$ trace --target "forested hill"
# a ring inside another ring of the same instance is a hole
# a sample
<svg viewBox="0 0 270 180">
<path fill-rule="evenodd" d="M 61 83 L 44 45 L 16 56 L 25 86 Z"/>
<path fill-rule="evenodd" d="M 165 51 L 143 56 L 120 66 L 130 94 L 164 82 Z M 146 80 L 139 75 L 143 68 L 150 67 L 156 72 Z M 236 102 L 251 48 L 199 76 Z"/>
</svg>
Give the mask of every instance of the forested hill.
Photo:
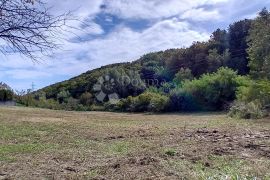
<svg viewBox="0 0 270 180">
<path fill-rule="evenodd" d="M 212 33 L 210 39 L 206 42 L 194 42 L 190 47 L 186 48 L 172 49 L 159 52 L 150 53 L 142 56 L 141 58 L 130 63 L 122 63 L 105 66 L 85 73 L 66 81 L 49 86 L 31 94 L 33 98 L 33 102 L 27 102 L 27 105 L 57 109 L 84 110 L 100 110 L 149 111 L 154 111 L 203 110 L 220 110 L 228 107 L 236 99 L 239 86 L 245 84 L 251 76 L 255 78 L 254 73 L 260 77 L 263 75 L 255 72 L 264 71 L 263 62 L 256 62 L 257 59 L 261 60 L 262 56 L 269 57 L 269 54 L 260 54 L 263 48 L 268 48 L 269 43 L 269 39 L 264 39 L 256 44 L 258 38 L 268 37 L 269 29 L 270 16 L 268 9 L 263 9 L 257 18 L 252 20 L 245 19 L 231 24 L 226 30 L 222 29 L 218 29 Z M 24 104 L 24 99 L 20 102 Z"/>
<path fill-rule="evenodd" d="M 190 69 L 194 77 L 199 77 L 201 74 L 214 72 L 222 66 L 226 66 L 238 71 L 240 75 L 249 73 L 246 48 L 248 47 L 247 42 L 247 36 L 250 28 L 251 20 L 244 20 L 235 23 L 230 26 L 228 31 L 219 29 L 213 33 L 208 42 L 194 42 L 192 46 L 188 48 L 172 49 L 160 52 L 146 54 L 139 59 L 131 63 L 122 63 L 109 65 L 93 70 L 89 71 L 71 79 L 45 88 L 39 91 L 47 93 L 47 98 L 57 98 L 57 94 L 62 91 L 69 91 L 73 98 L 78 98 L 83 92 L 88 92 L 93 93 L 93 86 L 97 81 L 99 77 L 107 73 L 113 73 L 113 71 L 118 71 L 121 76 L 131 70 L 138 72 L 138 78 L 145 80 L 152 79 L 165 80 L 169 82 L 173 80 L 176 73 L 182 69 L 180 68 Z M 134 95 L 132 91 L 129 95 Z"/>
</svg>

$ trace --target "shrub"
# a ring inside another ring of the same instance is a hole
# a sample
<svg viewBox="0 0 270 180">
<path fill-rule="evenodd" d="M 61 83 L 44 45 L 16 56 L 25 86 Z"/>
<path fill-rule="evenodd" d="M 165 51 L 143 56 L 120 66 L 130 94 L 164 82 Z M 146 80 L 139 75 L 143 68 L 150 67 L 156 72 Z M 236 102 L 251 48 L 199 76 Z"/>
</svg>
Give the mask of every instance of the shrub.
<svg viewBox="0 0 270 180">
<path fill-rule="evenodd" d="M 118 111 L 132 111 L 131 107 L 134 103 L 133 100 L 134 102 L 134 98 L 135 97 L 129 96 L 125 99 L 121 99 L 115 106 L 114 104 L 114 109 L 116 109 Z M 108 108 L 108 105 L 107 106 Z"/>
<path fill-rule="evenodd" d="M 45 101 L 36 101 L 36 105 L 35 105 L 36 107 L 45 108 L 57 110 L 63 109 L 63 107 L 58 103 L 59 102 L 52 99 L 49 99 Z"/>
<path fill-rule="evenodd" d="M 158 96 L 153 96 L 150 101 L 150 104 L 148 106 L 148 110 L 152 112 L 161 112 L 165 110 L 166 110 L 167 107 L 169 102 L 169 98 L 167 96 L 161 95 L 156 95 Z"/>
<path fill-rule="evenodd" d="M 78 110 L 79 108 L 78 109 L 79 102 L 78 104 L 79 101 L 78 100 L 71 97 L 69 98 L 68 99 L 66 104 L 63 104 L 65 108 L 65 110 L 70 110 L 68 111 L 74 110 Z"/>
<path fill-rule="evenodd" d="M 232 117 L 235 117 L 247 119 L 256 119 L 261 118 L 267 115 L 267 108 L 269 108 L 270 102 L 270 83 L 268 80 L 264 80 L 254 81 L 250 80 L 246 83 L 238 88 L 237 95 L 237 100 L 230 109 L 229 115 Z"/>
<path fill-rule="evenodd" d="M 8 101 L 13 100 L 13 92 L 11 90 L 1 89 L 0 90 L 0 101 Z"/>
<path fill-rule="evenodd" d="M 262 105 L 263 106 L 269 106 L 270 104 L 270 81 L 266 80 L 251 81 L 251 79 L 248 84 L 244 86 L 239 87 L 237 93 L 237 100 L 240 101 L 247 103 L 249 102 L 256 101 L 260 102 Z"/>
<path fill-rule="evenodd" d="M 186 68 L 188 69 L 181 68 L 178 73 L 175 74 L 175 77 L 173 81 L 177 84 L 181 84 L 185 81 L 188 80 L 192 80 L 194 77 L 190 69 Z"/>
<path fill-rule="evenodd" d="M 190 81 L 188 81 L 184 82 L 183 86 L 183 90 L 186 94 L 194 96 L 193 97 L 193 98 L 200 108 L 201 106 L 203 110 L 222 110 L 225 104 L 227 104 L 232 101 L 235 100 L 236 96 L 236 92 L 237 88 L 239 85 L 238 78 L 241 76 L 238 76 L 236 72 L 228 68 L 220 68 L 216 73 L 203 75 L 201 78 Z"/>
<path fill-rule="evenodd" d="M 169 110 L 172 111 L 194 111 L 199 110 L 201 109 L 196 101 L 192 95 L 192 94 L 189 93 L 183 90 L 184 89 L 177 89 L 173 90 L 170 94 L 170 101 Z"/>
<path fill-rule="evenodd" d="M 71 96 L 69 92 L 70 91 L 64 91 L 64 90 L 60 92 L 57 94 L 57 99 L 61 105 L 61 103 L 67 103 L 70 96 Z"/>
<path fill-rule="evenodd" d="M 244 119 L 258 119 L 263 117 L 267 115 L 266 112 L 267 111 L 264 111 L 260 102 L 256 101 L 251 101 L 253 102 L 246 103 L 242 102 L 238 102 L 234 103 L 232 107 L 230 109 L 229 116 Z"/>
<path fill-rule="evenodd" d="M 80 97 L 80 102 L 82 105 L 89 106 L 92 104 L 93 104 L 94 101 L 93 96 L 91 93 L 87 92 L 83 93 Z"/>
<path fill-rule="evenodd" d="M 109 101 L 105 103 L 104 102 L 103 106 L 106 111 L 114 112 L 115 111 L 121 111 L 121 108 L 119 108 L 120 105 L 113 103 L 112 103 Z"/>
<path fill-rule="evenodd" d="M 119 109 L 120 109 L 124 111 L 139 112 L 143 112 L 147 111 L 154 112 L 158 112 L 165 111 L 168 105 L 169 99 L 167 96 L 156 93 L 150 92 L 146 92 L 136 97 L 132 97 L 130 96 L 127 98 L 122 100 L 116 105 L 118 110 Z"/>
<path fill-rule="evenodd" d="M 93 111 L 104 111 L 105 110 L 104 106 L 93 104 L 92 106 L 91 104 L 90 110 Z"/>
</svg>

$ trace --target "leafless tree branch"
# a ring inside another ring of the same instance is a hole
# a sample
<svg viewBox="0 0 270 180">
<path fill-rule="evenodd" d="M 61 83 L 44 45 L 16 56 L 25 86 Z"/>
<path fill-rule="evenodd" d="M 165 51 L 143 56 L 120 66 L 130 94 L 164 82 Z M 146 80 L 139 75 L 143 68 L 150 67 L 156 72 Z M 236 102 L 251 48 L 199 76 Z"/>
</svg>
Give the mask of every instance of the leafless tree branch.
<svg viewBox="0 0 270 180">
<path fill-rule="evenodd" d="M 39 0 L 0 0 L 0 37 L 5 43 L 5 45 L 0 46 L 0 52 L 6 55 L 12 53 L 19 53 L 35 61 L 38 61 L 37 53 L 41 53 L 43 55 L 50 55 L 53 50 L 59 48 L 59 44 L 56 43 L 61 33 L 66 25 L 67 20 L 72 16 L 70 12 L 56 16 L 50 14 L 49 10 L 46 6 L 46 4 Z"/>
</svg>

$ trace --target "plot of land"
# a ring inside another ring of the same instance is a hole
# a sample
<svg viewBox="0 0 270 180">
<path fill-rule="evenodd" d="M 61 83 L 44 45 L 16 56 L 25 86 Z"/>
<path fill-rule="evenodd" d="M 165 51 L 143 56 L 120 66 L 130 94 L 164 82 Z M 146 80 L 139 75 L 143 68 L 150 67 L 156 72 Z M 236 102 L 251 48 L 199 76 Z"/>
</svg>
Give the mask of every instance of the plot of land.
<svg viewBox="0 0 270 180">
<path fill-rule="evenodd" d="M 227 178 L 234 179 L 241 178 L 254 179 L 270 179 L 270 119 L 249 121 L 230 119 L 224 114 L 172 114 L 162 115 L 109 113 L 99 112 L 70 112 L 23 108 L 0 108 L 0 179 L 205 179 L 209 178 L 216 179 Z"/>
</svg>

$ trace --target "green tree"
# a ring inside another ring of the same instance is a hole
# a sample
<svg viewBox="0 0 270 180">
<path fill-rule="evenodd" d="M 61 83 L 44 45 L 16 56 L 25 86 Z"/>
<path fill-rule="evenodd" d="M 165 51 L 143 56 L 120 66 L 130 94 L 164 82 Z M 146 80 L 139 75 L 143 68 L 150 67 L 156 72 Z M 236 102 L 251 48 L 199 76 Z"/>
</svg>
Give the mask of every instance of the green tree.
<svg viewBox="0 0 270 180">
<path fill-rule="evenodd" d="M 208 58 L 208 72 L 215 72 L 222 66 L 226 66 L 226 64 L 229 60 L 230 58 L 230 54 L 228 49 L 227 49 L 221 54 L 219 54 L 217 49 L 210 49 L 209 52 L 209 54 L 207 58 Z"/>
<path fill-rule="evenodd" d="M 83 105 L 89 106 L 93 104 L 94 98 L 92 94 L 88 92 L 83 93 L 80 97 L 80 103 Z"/>
<path fill-rule="evenodd" d="M 224 52 L 228 47 L 228 34 L 226 30 L 217 29 L 217 30 L 212 33 L 210 41 L 211 44 L 209 48 L 212 49 L 217 49 L 218 53 L 220 54 L 224 53 Z"/>
<path fill-rule="evenodd" d="M 239 74 L 244 75 L 248 74 L 249 73 L 248 60 L 248 52 L 247 54 L 248 45 L 247 40 L 251 26 L 251 24 L 252 20 L 245 19 L 234 23 L 229 26 L 229 43 L 230 59 L 227 63 L 226 65 L 230 68 L 236 71 L 238 71 Z"/>
<path fill-rule="evenodd" d="M 187 81 L 183 84 L 183 88 L 184 92 L 185 92 L 193 96 L 193 97 L 203 110 L 220 110 L 222 109 L 236 98 L 236 92 L 238 85 L 238 76 L 236 72 L 228 68 L 221 67 L 216 73 L 209 74 L 205 74 L 198 79 L 193 80 L 191 81 Z"/>
<path fill-rule="evenodd" d="M 184 69 L 186 68 L 181 68 L 178 73 L 177 72 L 173 81 L 177 84 L 181 84 L 185 81 L 188 80 L 192 80 L 194 78 L 190 69 L 188 68 Z"/>
<path fill-rule="evenodd" d="M 251 73 L 254 78 L 265 78 L 270 79 L 270 26 L 270 13 L 265 7 L 259 14 L 259 16 L 252 22 L 249 39 L 249 48 L 248 50 L 250 62 L 249 61 L 249 66 L 251 70 Z"/>
<path fill-rule="evenodd" d="M 4 89 L 0 89 L 0 101 L 9 101 L 13 99 L 13 92 L 10 90 Z"/>
<path fill-rule="evenodd" d="M 68 97 L 69 99 L 70 95 L 69 91 L 61 90 L 63 91 L 59 91 L 61 92 L 57 94 L 57 99 L 61 105 L 62 102 L 63 103 L 67 103 L 68 101 Z"/>
</svg>

